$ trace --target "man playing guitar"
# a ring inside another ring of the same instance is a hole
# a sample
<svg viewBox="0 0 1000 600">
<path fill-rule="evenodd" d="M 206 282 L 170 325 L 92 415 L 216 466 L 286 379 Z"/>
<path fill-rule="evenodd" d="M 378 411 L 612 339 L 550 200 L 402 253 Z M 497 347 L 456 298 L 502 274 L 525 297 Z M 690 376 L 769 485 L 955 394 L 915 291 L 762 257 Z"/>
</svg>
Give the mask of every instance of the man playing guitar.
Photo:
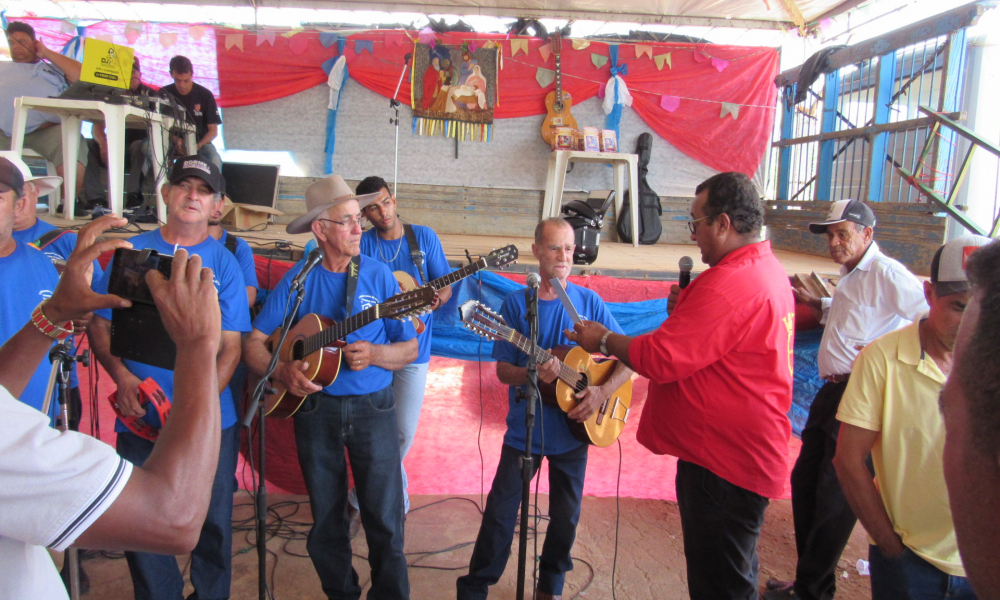
<svg viewBox="0 0 1000 600">
<path fill-rule="evenodd" d="M 533 466 L 536 472 L 542 455 L 549 460 L 550 498 L 550 521 L 540 559 L 537 598 L 544 600 L 559 598 L 562 592 L 566 572 L 572 569 L 571 551 L 580 514 L 588 451 L 588 446 L 572 434 L 567 419 L 585 421 L 631 376 L 632 371 L 620 362 L 608 380 L 601 387 L 589 387 L 577 395 L 581 403 L 567 414 L 556 406 L 541 404 L 538 408 L 539 415 L 532 439 Z M 505 569 L 517 519 L 522 487 L 519 459 L 526 446 L 525 414 L 526 404 L 515 400 L 516 390 L 525 388 L 527 356 L 510 343 L 497 341 L 492 356 L 497 359 L 497 377 L 510 387 L 507 427 L 499 465 L 489 494 L 468 573 L 457 580 L 458 600 L 486 599 L 489 587 L 499 580 Z M 539 262 L 541 283 L 538 294 L 539 347 L 546 349 L 569 343 L 563 331 L 572 327 L 570 318 L 550 284 L 550 279 L 558 277 L 582 318 L 595 321 L 616 332 L 622 331 L 600 297 L 591 291 L 566 282 L 571 270 L 575 239 L 572 227 L 559 217 L 540 222 L 536 229 L 532 252 Z M 529 335 L 524 292 L 519 290 L 507 295 L 499 312 L 510 326 L 525 335 Z M 538 381 L 550 383 L 558 377 L 557 359 L 538 365 Z"/>
<path fill-rule="evenodd" d="M 308 491 L 315 523 L 308 537 L 307 548 L 325 593 L 332 598 L 360 597 L 362 590 L 353 567 L 347 519 L 347 466 L 344 449 L 349 453 L 370 553 L 371 581 L 370 597 L 399 600 L 409 598 L 407 565 L 403 550 L 403 502 L 392 373 L 417 358 L 418 345 L 410 322 L 378 319 L 348 335 L 342 351 L 344 366 L 332 384 L 322 389 L 303 374 L 307 367 L 302 361 L 279 362 L 273 378 L 297 396 L 309 395 L 294 418 L 299 461 Z M 395 295 L 400 289 L 390 270 L 379 262 L 360 255 L 362 208 L 375 196 L 356 197 L 340 176 L 332 175 L 311 185 L 306 192 L 307 213 L 286 226 L 289 234 L 312 231 L 325 257 L 305 278 L 305 298 L 296 319 L 314 312 L 339 322 Z M 244 341 L 244 362 L 253 373 L 263 375 L 272 357 L 264 342 L 281 324 L 292 280 L 303 268 L 304 260 L 288 271 L 270 295 Z"/>
<path fill-rule="evenodd" d="M 397 202 L 382 177 L 372 176 L 360 182 L 355 190 L 358 195 L 377 194 L 377 198 L 361 210 L 374 227 L 364 232 L 361 239 L 361 254 L 384 263 L 393 271 L 401 271 L 411 276 L 419 287 L 452 271 L 445 257 L 439 238 L 429 227 L 404 224 L 397 214 Z M 433 312 L 420 317 L 425 329 L 418 333 L 418 356 L 414 362 L 393 373 L 393 392 L 396 399 L 398 429 L 401 460 L 405 458 L 414 440 L 424 396 L 424 392 L 430 357 Z M 436 310 L 445 304 L 451 296 L 451 286 L 439 289 L 432 310 Z M 402 468 L 404 511 L 409 512 L 406 470 Z"/>
</svg>

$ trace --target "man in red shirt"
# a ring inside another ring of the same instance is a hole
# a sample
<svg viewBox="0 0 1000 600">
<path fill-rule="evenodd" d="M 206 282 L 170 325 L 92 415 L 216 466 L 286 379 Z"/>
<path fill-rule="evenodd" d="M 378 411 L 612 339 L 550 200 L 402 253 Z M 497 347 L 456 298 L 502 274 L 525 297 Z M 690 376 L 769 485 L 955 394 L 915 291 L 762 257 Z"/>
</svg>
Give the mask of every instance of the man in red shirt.
<svg viewBox="0 0 1000 600">
<path fill-rule="evenodd" d="M 786 415 L 792 400 L 794 301 L 787 275 L 765 241 L 759 241 L 764 209 L 750 180 L 740 173 L 721 173 L 698 185 L 691 212 L 690 233 L 709 268 L 679 293 L 672 315 L 654 332 L 634 338 L 612 333 L 593 321 L 579 324 L 569 338 L 587 350 L 619 358 L 639 374 L 651 380 L 636 439 L 654 453 L 678 456 L 676 484 L 683 535 L 690 597 L 694 600 L 757 599 L 757 541 L 769 499 L 781 495 L 787 476 L 787 444 L 791 427 Z"/>
</svg>

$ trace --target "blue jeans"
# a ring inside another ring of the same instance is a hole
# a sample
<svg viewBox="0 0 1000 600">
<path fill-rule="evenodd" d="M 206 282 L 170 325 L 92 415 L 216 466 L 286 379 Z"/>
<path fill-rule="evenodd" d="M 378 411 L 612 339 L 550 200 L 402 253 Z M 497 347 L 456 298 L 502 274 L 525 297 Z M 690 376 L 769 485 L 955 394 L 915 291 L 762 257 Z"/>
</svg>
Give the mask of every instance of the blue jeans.
<svg viewBox="0 0 1000 600">
<path fill-rule="evenodd" d="M 499 465 L 487 501 L 470 564 L 469 573 L 457 579 L 457 600 L 481 600 L 487 597 L 489 586 L 498 582 L 504 571 L 510 554 L 514 531 L 518 521 L 522 490 L 522 481 L 519 460 L 524 451 L 503 444 Z M 573 569 L 571 552 L 579 519 L 589 446 L 582 445 L 576 449 L 562 454 L 548 456 L 550 492 L 549 513 L 550 518 L 539 563 L 538 590 L 555 595 L 562 593 L 566 572 Z M 534 474 L 541 464 L 541 456 L 534 455 Z"/>
<path fill-rule="evenodd" d="M 299 459 L 311 504 L 314 524 L 308 536 L 307 549 L 321 582 L 323 590 L 330 600 L 358 600 L 362 594 L 358 576 L 353 566 L 347 514 L 347 466 L 345 448 L 350 457 L 351 466 L 360 503 L 361 518 L 367 540 L 372 577 L 372 587 L 367 597 L 372 600 L 406 600 L 409 596 L 407 564 L 403 551 L 403 505 L 395 406 L 391 386 L 370 394 L 334 396 L 320 392 L 309 396 L 295 418 L 295 435 Z"/>
<path fill-rule="evenodd" d="M 401 462 L 405 457 L 413 444 L 418 424 L 425 393 L 426 382 L 429 363 L 411 364 L 393 373 L 393 382 L 392 386 L 397 408 L 397 424 Z M 407 491 L 408 483 L 405 467 L 401 467 L 404 507 L 404 512 L 408 512 L 410 507 L 409 499 Z"/>
<path fill-rule="evenodd" d="M 232 515 L 239 426 L 235 425 L 221 431 L 220 455 L 207 516 L 198 542 L 192 553 L 191 566 L 191 581 L 195 591 L 190 599 L 211 600 L 229 598 L 232 573 Z M 184 579 L 174 556 L 135 552 L 125 552 L 133 583 L 136 600 L 177 600 L 183 598 Z M 117 435 L 117 451 L 120 456 L 137 466 L 141 467 L 152 451 L 153 443 L 130 432 L 122 432 Z"/>
<path fill-rule="evenodd" d="M 676 486 L 681 523 L 687 572 L 689 595 L 692 600 L 757 600 L 758 557 L 757 544 L 766 508 L 769 503 L 767 498 L 728 482 L 707 469 L 690 462 L 678 460 Z"/>
<path fill-rule="evenodd" d="M 928 562 L 907 547 L 901 555 L 893 557 L 885 557 L 875 545 L 869 545 L 869 557 L 873 600 L 941 600 L 946 599 L 975 600 L 976 596 L 966 578 L 947 574 Z"/>
</svg>

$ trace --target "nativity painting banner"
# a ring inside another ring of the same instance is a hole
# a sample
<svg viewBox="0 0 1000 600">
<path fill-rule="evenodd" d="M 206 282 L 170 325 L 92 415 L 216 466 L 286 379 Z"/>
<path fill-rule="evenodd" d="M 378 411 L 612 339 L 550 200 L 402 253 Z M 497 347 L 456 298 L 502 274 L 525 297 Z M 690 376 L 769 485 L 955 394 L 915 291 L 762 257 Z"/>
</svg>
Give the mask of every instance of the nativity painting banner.
<svg viewBox="0 0 1000 600">
<path fill-rule="evenodd" d="M 413 110 L 413 134 L 453 137 L 462 141 L 489 141 L 492 137 L 493 118 L 497 95 L 497 81 L 498 51 L 496 47 L 477 47 L 473 41 L 456 45 L 415 43 L 411 87 L 411 106 Z"/>
</svg>

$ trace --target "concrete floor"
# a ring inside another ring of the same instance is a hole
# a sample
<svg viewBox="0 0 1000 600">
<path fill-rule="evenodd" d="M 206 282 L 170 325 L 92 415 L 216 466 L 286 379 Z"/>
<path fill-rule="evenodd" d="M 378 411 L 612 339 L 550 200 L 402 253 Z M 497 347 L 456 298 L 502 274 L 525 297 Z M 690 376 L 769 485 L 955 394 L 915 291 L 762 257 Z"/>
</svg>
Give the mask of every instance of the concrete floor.
<svg viewBox="0 0 1000 600">
<path fill-rule="evenodd" d="M 616 498 L 585 497 L 578 537 L 574 547 L 575 569 L 568 574 L 564 598 L 615 598 L 623 600 L 658 600 L 688 597 L 677 503 L 653 500 L 621 498 L 614 594 L 612 590 L 612 570 L 615 554 Z M 414 496 L 406 524 L 411 596 L 414 600 L 440 600 L 455 598 L 455 579 L 466 570 L 480 521 L 479 496 L 454 497 Z M 269 541 L 268 580 L 276 599 L 324 597 L 305 549 L 305 535 L 311 520 L 306 497 L 298 496 L 270 496 L 271 509 L 283 517 L 280 527 L 269 521 L 270 530 L 281 535 Z M 787 579 L 794 575 L 795 551 L 790 500 L 771 502 L 760 540 L 760 585 L 772 577 Z M 234 537 L 233 599 L 257 598 L 257 553 L 253 545 L 251 496 L 241 492 L 236 498 L 237 531 Z M 83 562 L 91 582 L 91 591 L 85 598 L 116 600 L 132 599 L 132 586 L 124 559 L 93 558 Z M 863 529 L 857 527 L 838 569 L 838 598 L 868 600 L 870 596 L 869 578 L 858 576 L 855 564 L 867 555 L 867 541 Z M 501 582 L 491 590 L 491 600 L 515 599 L 517 541 L 515 536 L 511 559 Z M 367 549 L 363 533 L 354 541 L 355 566 L 367 592 L 369 573 L 366 561 Z M 188 556 L 177 557 L 181 568 L 187 570 Z M 547 507 L 547 496 L 538 496 L 544 512 Z M 534 538 L 529 541 L 529 558 L 534 552 Z"/>
</svg>

